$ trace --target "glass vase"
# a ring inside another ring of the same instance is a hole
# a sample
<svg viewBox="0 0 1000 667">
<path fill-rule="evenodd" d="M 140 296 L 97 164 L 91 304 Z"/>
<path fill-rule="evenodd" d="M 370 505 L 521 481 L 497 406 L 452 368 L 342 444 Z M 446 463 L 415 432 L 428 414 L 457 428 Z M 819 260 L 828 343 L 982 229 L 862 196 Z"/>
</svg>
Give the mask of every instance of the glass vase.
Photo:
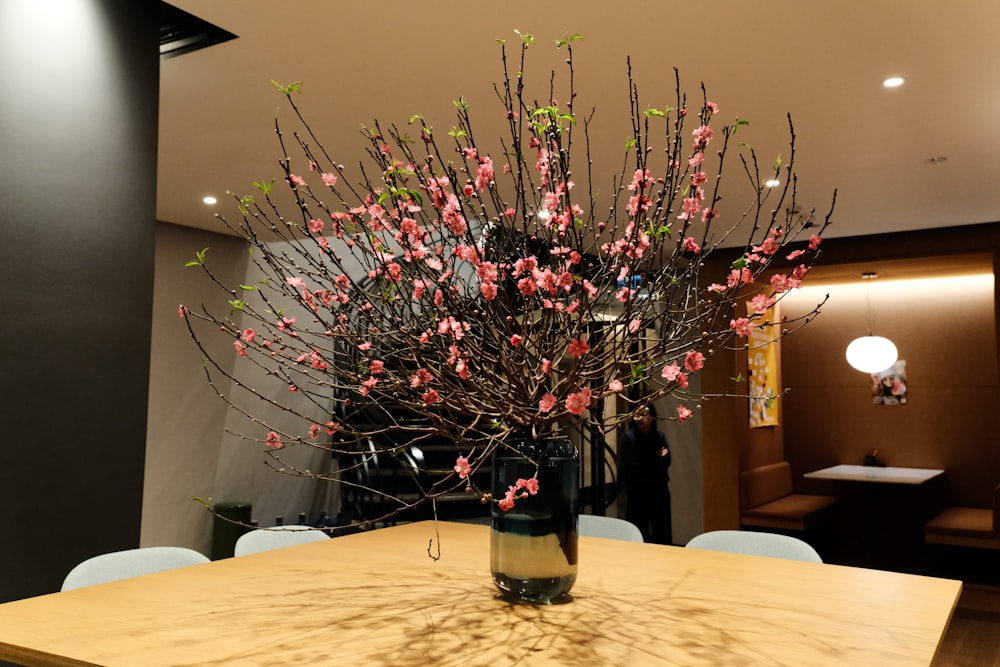
<svg viewBox="0 0 1000 667">
<path fill-rule="evenodd" d="M 493 462 L 492 489 L 494 499 L 503 499 L 509 487 L 516 486 L 517 480 L 535 478 L 537 469 L 538 494 L 516 499 L 513 507 L 505 512 L 494 502 L 491 512 L 491 567 L 493 579 L 502 597 L 511 601 L 538 604 L 553 604 L 570 601 L 569 592 L 575 582 L 577 573 L 577 536 L 579 505 L 579 454 L 574 444 L 568 439 L 520 440 L 507 443 L 496 451 Z"/>
</svg>

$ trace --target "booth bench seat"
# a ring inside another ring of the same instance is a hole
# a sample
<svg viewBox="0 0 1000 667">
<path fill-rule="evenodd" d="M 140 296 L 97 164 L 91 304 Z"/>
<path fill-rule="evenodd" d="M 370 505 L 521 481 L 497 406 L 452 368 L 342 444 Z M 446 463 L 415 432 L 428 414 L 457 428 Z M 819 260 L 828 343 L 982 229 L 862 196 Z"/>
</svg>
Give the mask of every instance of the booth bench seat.
<svg viewBox="0 0 1000 667">
<path fill-rule="evenodd" d="M 741 522 L 744 526 L 793 531 L 805 531 L 824 520 L 838 501 L 837 497 L 794 493 L 790 463 L 783 461 L 754 468 L 741 472 L 740 488 L 741 498 Z"/>
<path fill-rule="evenodd" d="M 1000 550 L 1000 484 L 994 489 L 993 508 L 947 507 L 924 526 L 925 541 L 929 543 Z"/>
</svg>

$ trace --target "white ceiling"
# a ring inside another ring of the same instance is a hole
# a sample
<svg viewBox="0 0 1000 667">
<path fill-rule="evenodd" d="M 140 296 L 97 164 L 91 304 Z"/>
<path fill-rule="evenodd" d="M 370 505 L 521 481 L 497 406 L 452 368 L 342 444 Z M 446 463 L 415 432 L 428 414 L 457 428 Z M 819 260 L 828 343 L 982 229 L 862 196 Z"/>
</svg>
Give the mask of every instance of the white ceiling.
<svg viewBox="0 0 1000 667">
<path fill-rule="evenodd" d="M 471 102 L 477 137 L 499 137 L 503 120 L 492 86 L 501 74 L 497 37 L 516 47 L 515 29 L 537 36 L 526 70 L 544 99 L 552 67 L 565 79 L 553 41 L 578 32 L 585 38 L 574 47 L 578 115 L 594 109 L 594 181 L 607 190 L 619 170 L 628 124 L 626 57 L 630 56 L 643 108 L 674 105 L 674 66 L 679 68 L 683 88 L 697 100 L 700 81 L 720 108 L 719 120 L 750 119 L 751 126 L 737 137 L 754 145 L 765 164 L 781 152 L 787 160 L 787 113 L 791 113 L 796 132 L 801 206 L 826 212 L 834 188 L 839 192 L 831 238 L 1000 221 L 1000 121 L 1000 2 L 989 0 L 837 0 L 727 0 L 633 3 L 551 0 L 384 2 L 237 0 L 171 0 L 174 5 L 238 35 L 237 39 L 161 62 L 158 220 L 221 231 L 214 211 L 235 212 L 223 193 L 251 194 L 253 181 L 281 177 L 275 162 L 281 156 L 273 131 L 275 113 L 282 100 L 270 82 L 303 81 L 301 103 L 336 160 L 351 166 L 362 159 L 360 129 L 374 120 L 402 125 L 417 112 L 440 130 L 454 123 L 453 100 L 463 96 Z M 902 88 L 884 89 L 881 81 L 892 74 L 906 77 Z M 200 201 L 209 193 L 223 202 L 211 208 Z M 727 176 L 740 177 L 734 161 Z"/>
</svg>

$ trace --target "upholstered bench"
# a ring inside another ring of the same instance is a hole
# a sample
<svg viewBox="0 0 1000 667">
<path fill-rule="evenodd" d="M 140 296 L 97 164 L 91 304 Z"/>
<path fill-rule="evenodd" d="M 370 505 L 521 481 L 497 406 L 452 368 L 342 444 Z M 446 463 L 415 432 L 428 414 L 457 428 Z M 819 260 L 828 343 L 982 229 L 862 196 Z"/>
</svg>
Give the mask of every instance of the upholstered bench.
<svg viewBox="0 0 1000 667">
<path fill-rule="evenodd" d="M 790 464 L 784 461 L 754 468 L 741 472 L 740 486 L 741 502 L 741 523 L 745 526 L 796 531 L 805 531 L 823 520 L 839 500 L 835 497 L 794 493 Z"/>
<path fill-rule="evenodd" d="M 929 543 L 992 549 L 1000 549 L 1000 484 L 994 489 L 993 508 L 947 507 L 924 526 L 925 541 Z"/>
</svg>

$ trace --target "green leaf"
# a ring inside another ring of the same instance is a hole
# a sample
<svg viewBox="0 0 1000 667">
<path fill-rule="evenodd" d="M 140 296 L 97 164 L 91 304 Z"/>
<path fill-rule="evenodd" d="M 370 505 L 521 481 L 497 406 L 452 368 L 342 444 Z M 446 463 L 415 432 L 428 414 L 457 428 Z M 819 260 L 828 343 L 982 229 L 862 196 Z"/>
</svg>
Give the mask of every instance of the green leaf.
<svg viewBox="0 0 1000 667">
<path fill-rule="evenodd" d="M 253 291 L 258 290 L 258 287 L 250 285 L 246 285 L 240 284 L 239 289 L 246 291 Z"/>
<path fill-rule="evenodd" d="M 271 190 L 276 179 L 272 179 L 267 182 L 262 181 L 260 182 L 254 182 L 253 186 L 261 191 L 265 196 L 269 196 Z"/>
<path fill-rule="evenodd" d="M 246 303 L 243 299 L 232 300 L 228 301 L 234 310 L 243 310 Z"/>
<path fill-rule="evenodd" d="M 199 266 L 204 265 L 205 261 L 206 254 L 209 249 L 208 246 L 201 251 L 196 253 L 196 258 L 185 263 L 185 267 L 195 266 Z"/>
<path fill-rule="evenodd" d="M 423 120 L 422 116 L 418 114 L 413 114 L 409 119 L 408 124 L 412 124 L 417 121 Z"/>
<path fill-rule="evenodd" d="M 249 195 L 245 195 L 239 200 L 239 204 L 241 211 L 241 215 L 246 215 L 248 209 L 251 204 L 255 203 L 253 197 Z"/>
<path fill-rule="evenodd" d="M 527 47 L 535 43 L 535 39 L 533 35 L 526 33 L 522 34 L 519 30 L 515 29 L 514 31 L 521 39 L 523 47 Z"/>
<path fill-rule="evenodd" d="M 742 373 L 738 373 L 737 376 L 729 378 L 733 381 L 733 382 L 739 384 L 745 382 L 745 378 L 742 375 Z"/>
<path fill-rule="evenodd" d="M 667 114 L 665 112 L 658 109 L 647 109 L 645 112 L 646 116 L 651 116 L 666 117 Z"/>
<path fill-rule="evenodd" d="M 735 134 L 738 130 L 739 127 L 744 126 L 749 126 L 749 121 L 741 119 L 737 117 L 731 127 L 732 134 Z"/>
<path fill-rule="evenodd" d="M 626 151 L 630 150 L 636 146 L 638 141 L 634 138 L 633 138 L 626 141 L 625 146 Z"/>
<path fill-rule="evenodd" d="M 575 34 L 568 36 L 562 40 L 555 40 L 555 44 L 557 48 L 570 44 L 575 41 L 583 39 L 583 36 L 579 34 Z"/>
<path fill-rule="evenodd" d="M 204 498 L 198 497 L 194 497 L 192 500 L 202 505 L 207 509 L 211 510 L 212 506 L 212 497 Z"/>
<path fill-rule="evenodd" d="M 457 128 L 453 128 L 449 131 L 449 135 L 454 138 L 458 138 L 467 136 L 465 131 Z"/>
<path fill-rule="evenodd" d="M 282 94 L 288 95 L 292 92 L 301 92 L 301 81 L 296 81 L 291 83 L 286 86 L 283 86 L 272 79 L 271 82 Z"/>
<path fill-rule="evenodd" d="M 731 263 L 731 267 L 734 269 L 740 270 L 748 266 L 748 262 L 745 257 L 741 257 Z"/>
</svg>

